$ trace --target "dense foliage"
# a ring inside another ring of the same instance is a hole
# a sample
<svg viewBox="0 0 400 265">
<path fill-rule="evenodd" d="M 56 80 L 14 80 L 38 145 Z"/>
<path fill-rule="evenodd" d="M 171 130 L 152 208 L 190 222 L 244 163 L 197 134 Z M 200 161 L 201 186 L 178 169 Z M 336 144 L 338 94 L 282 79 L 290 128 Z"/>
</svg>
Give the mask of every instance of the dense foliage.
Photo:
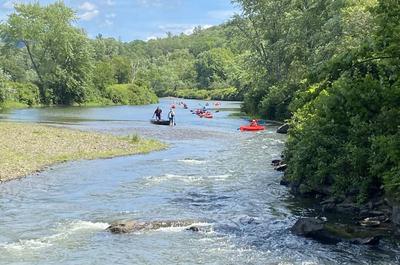
<svg viewBox="0 0 400 265">
<path fill-rule="evenodd" d="M 226 25 L 206 29 L 196 28 L 193 34 L 174 36 L 168 33 L 168 37 L 147 41 L 134 41 L 126 43 L 99 35 L 94 39 L 89 39 L 84 32 L 73 25 L 77 18 L 75 12 L 60 1 L 43 7 L 39 3 L 29 4 L 16 4 L 14 13 L 0 26 L 0 70 L 3 79 L 9 82 L 34 85 L 38 87 L 40 96 L 39 100 L 33 98 L 29 104 L 93 104 L 129 104 L 142 103 L 155 102 L 155 98 L 148 89 L 152 90 L 159 96 L 178 96 L 194 98 L 225 99 L 241 99 L 247 83 L 245 71 L 240 67 L 244 59 L 241 50 L 232 42 L 228 41 L 233 29 Z M 9 94 L 8 99 L 19 100 Z M 134 92 L 141 94 L 133 97 Z"/>
<path fill-rule="evenodd" d="M 274 119 L 290 119 L 291 128 L 286 146 L 285 159 L 288 164 L 287 177 L 301 187 L 301 193 L 320 191 L 322 186 L 332 186 L 335 194 L 353 194 L 358 201 L 363 201 L 371 197 L 384 192 L 394 198 L 400 194 L 400 85 L 399 80 L 400 68 L 400 4 L 399 0 L 362 1 L 352 0 L 330 1 L 311 0 L 307 1 L 282 0 L 236 0 L 243 8 L 243 15 L 232 22 L 236 24 L 243 42 L 248 45 L 251 52 L 248 59 L 252 85 L 245 97 L 244 107 L 247 112 L 258 114 Z"/>
</svg>

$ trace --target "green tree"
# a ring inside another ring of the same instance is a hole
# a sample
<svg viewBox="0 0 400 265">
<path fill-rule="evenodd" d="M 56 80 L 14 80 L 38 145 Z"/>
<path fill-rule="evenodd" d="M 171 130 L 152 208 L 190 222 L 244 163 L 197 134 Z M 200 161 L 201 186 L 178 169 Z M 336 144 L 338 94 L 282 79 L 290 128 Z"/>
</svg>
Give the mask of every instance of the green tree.
<svg viewBox="0 0 400 265">
<path fill-rule="evenodd" d="M 307 91 L 301 93 L 302 102 L 298 107 L 291 122 L 292 126 L 290 131 L 285 153 L 289 168 L 287 176 L 298 184 L 303 184 L 303 191 L 318 191 L 322 185 L 333 185 L 336 194 L 357 194 L 357 201 L 364 201 L 370 197 L 385 193 L 395 199 L 400 193 L 400 155 L 399 150 L 400 118 L 400 49 L 398 45 L 400 30 L 400 6 L 398 0 L 380 0 L 372 10 L 371 19 L 367 23 L 371 25 L 370 34 L 364 37 L 365 41 L 356 41 L 354 45 L 358 44 L 357 48 L 350 45 L 347 50 L 339 43 L 340 52 L 329 61 L 326 68 L 318 74 L 323 81 L 310 87 Z M 366 10 L 361 7 L 357 12 Z M 349 39 L 345 39 L 343 43 L 348 43 Z M 360 32 L 365 31 L 360 25 Z M 354 33 L 350 36 L 360 35 Z"/>
<path fill-rule="evenodd" d="M 224 84 L 230 79 L 230 73 L 227 68 L 233 64 L 233 53 L 229 49 L 221 48 L 213 48 L 212 50 L 206 51 L 202 53 L 197 56 L 195 66 L 197 74 L 197 80 L 200 87 L 205 88 L 209 88 L 212 83 Z"/>
<path fill-rule="evenodd" d="M 80 103 L 84 102 L 89 93 L 92 64 L 91 47 L 88 40 L 82 31 L 72 26 L 76 18 L 74 11 L 66 6 L 60 1 L 44 7 L 40 6 L 39 3 L 27 4 L 19 4 L 15 6 L 15 13 L 11 14 L 3 27 L 2 38 L 9 47 L 18 43 L 23 43 L 23 48 L 29 56 L 31 68 L 34 70 L 38 78 L 37 83 L 39 87 L 42 101 L 46 103 L 69 104 L 75 102 Z"/>
</svg>

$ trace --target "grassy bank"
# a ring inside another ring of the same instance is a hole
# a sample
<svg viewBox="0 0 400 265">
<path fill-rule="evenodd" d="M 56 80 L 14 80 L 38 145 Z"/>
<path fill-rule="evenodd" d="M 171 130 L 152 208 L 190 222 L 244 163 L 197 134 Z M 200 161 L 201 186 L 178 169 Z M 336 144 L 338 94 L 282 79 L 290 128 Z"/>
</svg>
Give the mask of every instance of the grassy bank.
<svg viewBox="0 0 400 265">
<path fill-rule="evenodd" d="M 136 136 L 121 138 L 109 135 L 90 132 L 83 132 L 74 130 L 29 124 L 7 123 L 0 123 L 0 157 L 0 182 L 22 177 L 41 170 L 48 166 L 53 164 L 72 160 L 104 158 L 142 153 L 163 149 L 167 146 L 155 140 L 144 140 Z"/>
</svg>

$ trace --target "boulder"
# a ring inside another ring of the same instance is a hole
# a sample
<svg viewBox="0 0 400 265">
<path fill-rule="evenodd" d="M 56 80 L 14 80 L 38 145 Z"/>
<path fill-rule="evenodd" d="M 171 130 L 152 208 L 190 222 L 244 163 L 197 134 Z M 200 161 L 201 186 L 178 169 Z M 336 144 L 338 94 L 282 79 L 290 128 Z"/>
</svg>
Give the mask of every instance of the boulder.
<svg viewBox="0 0 400 265">
<path fill-rule="evenodd" d="M 285 171 L 287 168 L 287 164 L 281 164 L 277 166 L 274 168 L 274 169 L 281 172 Z"/>
<path fill-rule="evenodd" d="M 344 202 L 336 205 L 336 210 L 341 213 L 352 214 L 358 214 L 360 210 L 360 209 L 357 204 L 353 203 L 346 203 Z"/>
<path fill-rule="evenodd" d="M 289 129 L 289 124 L 285 124 L 281 126 L 277 129 L 277 133 L 283 134 L 287 134 Z"/>
<path fill-rule="evenodd" d="M 118 221 L 113 223 L 106 229 L 112 233 L 118 234 L 127 233 L 143 230 L 145 228 L 145 224 L 144 222 L 130 221 Z"/>
<path fill-rule="evenodd" d="M 322 211 L 325 212 L 334 212 L 336 208 L 336 204 L 334 203 L 325 203 L 327 204 L 323 204 L 322 207 Z"/>
<path fill-rule="evenodd" d="M 275 159 L 271 161 L 271 165 L 275 166 L 273 167 L 279 166 L 282 162 L 282 160 L 280 159 Z"/>
<path fill-rule="evenodd" d="M 196 226 L 191 226 L 186 229 L 187 231 L 198 232 L 200 231 L 200 228 Z"/>
<path fill-rule="evenodd" d="M 330 234 L 325 228 L 325 222 L 321 220 L 314 218 L 300 218 L 291 229 L 292 233 L 296 235 L 311 238 L 325 244 L 335 244 L 341 241 L 340 239 Z"/>
<path fill-rule="evenodd" d="M 300 218 L 294 225 L 291 229 L 291 232 L 295 234 L 296 235 L 302 236 L 306 236 L 306 237 L 312 234 L 313 233 L 323 230 L 324 226 L 324 222 L 321 220 L 314 218 Z"/>
<path fill-rule="evenodd" d="M 127 221 L 118 221 L 111 224 L 111 225 L 106 229 L 112 233 L 117 234 L 129 233 L 136 232 L 144 230 L 154 230 L 167 227 L 184 227 L 192 225 L 195 222 L 191 220 L 185 220 L 183 221 L 153 221 L 149 222 Z M 190 228 L 192 227 L 187 228 L 192 231 L 193 231 L 197 230 L 194 226 L 191 230 Z"/>
<path fill-rule="evenodd" d="M 366 219 L 362 220 L 359 222 L 361 226 L 370 227 L 376 227 L 380 226 L 381 222 L 382 221 L 371 218 L 364 218 Z"/>
<path fill-rule="evenodd" d="M 314 239 L 321 243 L 330 244 L 335 244 L 342 241 L 357 244 L 375 245 L 379 243 L 380 237 L 375 235 L 367 234 L 362 234 L 350 231 L 351 229 L 337 225 L 329 224 L 322 220 L 314 218 L 300 218 L 291 229 L 291 232 L 296 235 Z"/>
</svg>

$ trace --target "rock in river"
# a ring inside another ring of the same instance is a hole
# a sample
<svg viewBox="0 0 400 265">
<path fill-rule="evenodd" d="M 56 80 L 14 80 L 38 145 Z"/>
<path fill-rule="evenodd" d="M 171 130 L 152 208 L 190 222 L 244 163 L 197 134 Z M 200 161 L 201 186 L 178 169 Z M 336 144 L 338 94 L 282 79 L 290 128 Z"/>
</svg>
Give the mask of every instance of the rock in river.
<svg viewBox="0 0 400 265">
<path fill-rule="evenodd" d="M 313 218 L 300 218 L 294 225 L 291 229 L 293 234 L 306 237 L 311 238 L 318 241 L 322 243 L 331 244 L 335 244 L 339 242 L 343 241 L 355 244 L 361 244 L 374 245 L 379 243 L 380 236 L 364 235 L 366 236 L 360 237 L 355 234 L 353 235 L 341 227 L 330 224 L 329 225 L 325 222 L 319 219 Z"/>
<path fill-rule="evenodd" d="M 111 224 L 111 225 L 106 229 L 112 233 L 119 234 L 135 232 L 146 230 L 155 230 L 160 228 L 173 227 L 188 227 L 187 230 L 194 231 L 199 231 L 198 227 L 192 226 L 195 222 L 191 220 L 185 220 L 183 221 L 153 221 L 149 222 L 129 221 L 118 221 Z"/>
<path fill-rule="evenodd" d="M 277 129 L 277 133 L 283 134 L 287 134 L 289 129 L 289 124 L 285 124 L 281 126 Z"/>
</svg>

